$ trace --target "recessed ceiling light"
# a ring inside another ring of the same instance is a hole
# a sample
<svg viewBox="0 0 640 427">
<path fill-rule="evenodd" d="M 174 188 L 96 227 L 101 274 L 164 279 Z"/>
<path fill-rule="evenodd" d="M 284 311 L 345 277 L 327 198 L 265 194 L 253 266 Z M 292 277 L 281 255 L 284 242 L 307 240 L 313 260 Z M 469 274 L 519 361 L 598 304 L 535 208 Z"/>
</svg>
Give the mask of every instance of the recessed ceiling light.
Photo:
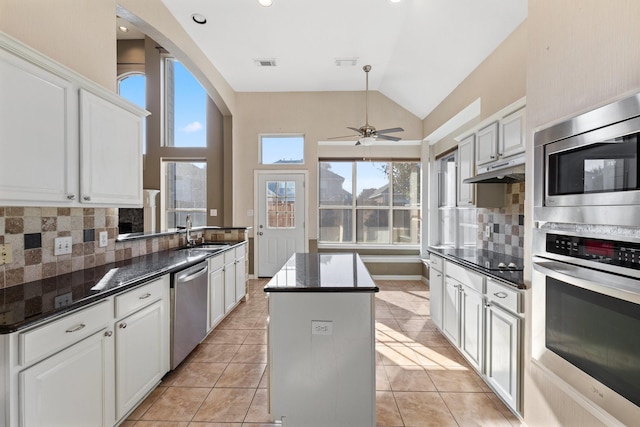
<svg viewBox="0 0 640 427">
<path fill-rule="evenodd" d="M 198 24 L 204 24 L 208 21 L 206 19 L 203 15 L 197 13 L 193 14 L 192 15 L 192 20 Z"/>
<path fill-rule="evenodd" d="M 129 31 L 130 30 L 126 27 L 124 26 L 120 26 L 118 27 L 121 32 L 125 33 Z"/>
<path fill-rule="evenodd" d="M 272 5 L 272 0 L 258 0 L 258 2 L 261 6 L 266 7 L 268 7 Z"/>
<path fill-rule="evenodd" d="M 403 0 L 388 0 L 392 3 L 398 3 L 402 1 Z"/>
</svg>

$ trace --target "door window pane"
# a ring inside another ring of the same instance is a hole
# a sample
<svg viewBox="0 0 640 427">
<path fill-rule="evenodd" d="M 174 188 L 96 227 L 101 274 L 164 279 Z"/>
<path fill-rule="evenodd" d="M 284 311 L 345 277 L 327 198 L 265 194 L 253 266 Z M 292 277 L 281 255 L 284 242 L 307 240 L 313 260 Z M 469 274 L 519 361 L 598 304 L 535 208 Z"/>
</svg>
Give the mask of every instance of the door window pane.
<svg viewBox="0 0 640 427">
<path fill-rule="evenodd" d="M 296 217 L 295 204 L 296 194 L 295 181 L 266 181 L 267 207 L 267 227 L 271 229 L 286 228 L 286 229 L 295 228 L 296 224 Z"/>
</svg>

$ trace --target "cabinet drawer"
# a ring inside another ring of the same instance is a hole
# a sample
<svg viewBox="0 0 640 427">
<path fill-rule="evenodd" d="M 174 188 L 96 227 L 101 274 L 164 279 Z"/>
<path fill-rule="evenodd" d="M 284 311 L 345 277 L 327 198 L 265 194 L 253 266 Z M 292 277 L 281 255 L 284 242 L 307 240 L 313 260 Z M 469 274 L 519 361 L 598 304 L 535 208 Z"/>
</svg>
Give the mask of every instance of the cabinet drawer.
<svg viewBox="0 0 640 427">
<path fill-rule="evenodd" d="M 439 271 L 442 272 L 443 270 L 444 262 L 443 258 L 433 254 L 430 254 L 429 259 L 429 267 Z"/>
<path fill-rule="evenodd" d="M 129 314 L 162 298 L 168 287 L 164 277 L 159 279 L 158 279 L 115 297 L 115 314 L 116 318 L 120 318 Z"/>
<path fill-rule="evenodd" d="M 61 318 L 34 329 L 19 334 L 19 342 L 20 364 L 25 366 L 65 348 L 89 336 L 107 325 L 112 318 L 111 300 L 104 300 L 90 307 L 73 312 Z"/>
<path fill-rule="evenodd" d="M 235 262 L 235 249 L 230 249 L 224 253 L 224 264 L 230 264 Z"/>
<path fill-rule="evenodd" d="M 521 292 L 507 286 L 501 284 L 491 279 L 487 279 L 487 289 L 486 294 L 488 301 L 498 304 L 504 308 L 518 314 L 523 313 L 522 300 L 522 296 Z"/>
<path fill-rule="evenodd" d="M 209 272 L 212 272 L 221 268 L 224 266 L 225 257 L 221 254 L 222 255 L 218 255 L 211 258 L 209 258 Z"/>
<path fill-rule="evenodd" d="M 245 250 L 245 245 L 240 245 L 239 247 L 235 248 L 235 258 L 238 259 L 245 256 L 246 255 Z"/>
<path fill-rule="evenodd" d="M 446 275 L 456 280 L 461 283 L 470 287 L 476 290 L 481 293 L 484 293 L 484 276 L 478 273 L 476 273 L 458 265 L 451 262 L 446 262 Z"/>
</svg>

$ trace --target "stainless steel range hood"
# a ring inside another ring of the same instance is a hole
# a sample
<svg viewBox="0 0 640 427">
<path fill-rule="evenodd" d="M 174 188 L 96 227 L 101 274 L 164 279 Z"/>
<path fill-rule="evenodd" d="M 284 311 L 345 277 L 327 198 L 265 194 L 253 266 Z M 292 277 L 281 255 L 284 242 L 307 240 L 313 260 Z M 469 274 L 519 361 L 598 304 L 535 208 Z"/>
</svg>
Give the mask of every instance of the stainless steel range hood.
<svg viewBox="0 0 640 427">
<path fill-rule="evenodd" d="M 463 182 L 469 184 L 476 183 L 504 183 L 525 182 L 525 156 L 523 155 L 515 158 L 502 161 L 495 162 L 483 167 L 478 167 L 478 174 L 473 177 L 465 179 Z"/>
</svg>

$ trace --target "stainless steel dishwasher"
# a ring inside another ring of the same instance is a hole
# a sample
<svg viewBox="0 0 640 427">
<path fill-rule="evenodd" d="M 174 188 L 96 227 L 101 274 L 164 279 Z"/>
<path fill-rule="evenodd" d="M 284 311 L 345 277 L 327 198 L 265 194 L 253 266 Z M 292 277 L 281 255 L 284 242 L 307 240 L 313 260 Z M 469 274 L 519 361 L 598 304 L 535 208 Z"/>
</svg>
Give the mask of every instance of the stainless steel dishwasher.
<svg viewBox="0 0 640 427">
<path fill-rule="evenodd" d="M 171 370 L 175 369 L 206 336 L 207 320 L 208 263 L 206 261 L 172 274 L 171 279 Z"/>
</svg>

